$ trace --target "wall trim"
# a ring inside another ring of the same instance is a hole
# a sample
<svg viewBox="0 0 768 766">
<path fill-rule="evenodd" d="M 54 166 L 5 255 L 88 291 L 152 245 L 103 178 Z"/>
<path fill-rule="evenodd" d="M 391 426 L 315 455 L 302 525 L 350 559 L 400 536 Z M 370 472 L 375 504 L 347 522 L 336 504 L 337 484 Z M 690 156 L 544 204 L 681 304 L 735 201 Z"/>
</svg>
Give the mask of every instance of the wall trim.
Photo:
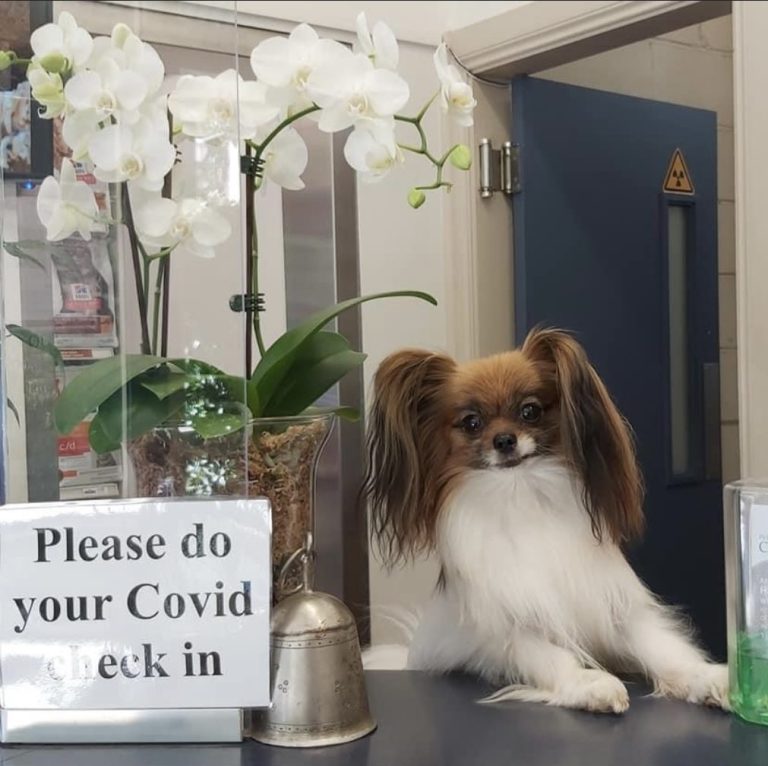
<svg viewBox="0 0 768 766">
<path fill-rule="evenodd" d="M 54 19 L 63 10 L 67 10 L 78 18 L 88 20 L 84 25 L 93 35 L 109 35 L 117 22 L 127 22 L 141 38 L 150 43 L 227 54 L 248 58 L 253 47 L 267 36 L 265 32 L 257 28 L 235 27 L 232 19 L 205 17 L 187 16 L 187 11 L 191 12 L 192 8 L 184 8 L 189 3 L 157 2 L 152 4 L 132 2 L 113 2 L 109 0 L 54 0 Z M 185 16 L 184 22 L 180 24 L 169 23 L 168 15 Z"/>
<path fill-rule="evenodd" d="M 507 11 L 492 18 L 446 33 L 445 38 L 451 48 L 464 65 L 474 73 L 505 77 L 549 68 L 689 25 L 731 13 L 731 3 L 717 0 L 636 0 L 631 2 L 603 1 L 579 2 L 535 2 Z"/>
<path fill-rule="evenodd" d="M 298 25 L 297 21 L 263 13 L 255 13 L 238 8 L 233 0 L 211 0 L 211 2 L 198 2 L 198 0 L 91 0 L 103 5 L 109 5 L 177 16 L 225 25 L 233 29 L 235 24 L 242 30 L 258 30 L 266 32 L 288 34 Z M 348 29 L 337 28 L 313 22 L 312 27 L 322 36 L 332 37 L 343 42 L 352 42 L 357 38 L 352 27 Z M 71 0 L 57 0 L 68 5 Z M 400 42 L 409 42 L 408 38 L 401 38 Z M 354 22 L 354 13 L 350 19 Z"/>
<path fill-rule="evenodd" d="M 478 185 L 475 167 L 465 177 L 460 177 L 447 197 L 444 207 L 442 238 L 445 245 L 445 286 L 448 352 L 457 359 L 468 360 L 478 356 L 478 339 L 479 335 L 477 310 L 478 292 L 476 275 L 477 269 L 477 194 Z M 470 150 L 477 143 L 475 126 L 467 130 L 451 124 L 446 127 L 444 144 L 448 146 L 469 140 Z"/>
<path fill-rule="evenodd" d="M 765 37 L 768 32 L 768 7 L 765 3 L 735 2 L 733 11 L 734 79 L 735 211 L 738 375 L 741 471 L 742 477 L 768 477 L 768 354 L 765 347 L 768 334 L 768 314 L 765 294 L 768 284 L 768 222 L 765 217 L 764 206 L 768 193 L 768 153 L 764 140 L 768 127 L 768 108 L 764 96 L 764 74 L 768 59 L 764 44 Z"/>
</svg>

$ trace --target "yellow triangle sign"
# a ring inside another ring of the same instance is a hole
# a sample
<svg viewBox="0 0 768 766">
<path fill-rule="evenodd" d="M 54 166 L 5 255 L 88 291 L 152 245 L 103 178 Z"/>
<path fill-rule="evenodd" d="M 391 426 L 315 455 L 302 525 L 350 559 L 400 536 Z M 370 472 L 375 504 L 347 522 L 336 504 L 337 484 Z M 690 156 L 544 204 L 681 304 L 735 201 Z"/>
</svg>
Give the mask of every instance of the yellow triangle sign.
<svg viewBox="0 0 768 766">
<path fill-rule="evenodd" d="M 663 186 L 663 191 L 668 193 L 681 194 L 694 194 L 695 191 L 691 176 L 682 153 L 679 148 L 674 151 L 667 170 Z"/>
</svg>

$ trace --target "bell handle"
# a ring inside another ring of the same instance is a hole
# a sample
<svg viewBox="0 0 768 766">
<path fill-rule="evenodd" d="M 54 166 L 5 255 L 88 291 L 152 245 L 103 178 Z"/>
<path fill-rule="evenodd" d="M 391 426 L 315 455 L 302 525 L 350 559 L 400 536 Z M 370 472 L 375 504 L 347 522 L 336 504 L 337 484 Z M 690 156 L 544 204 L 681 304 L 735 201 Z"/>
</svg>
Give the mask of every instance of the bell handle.
<svg viewBox="0 0 768 766">
<path fill-rule="evenodd" d="M 313 589 L 314 571 L 314 560 L 315 556 L 311 534 L 307 534 L 305 545 L 293 552 L 284 563 L 281 568 L 277 583 L 278 598 L 282 598 L 302 591 L 310 591 Z M 302 581 L 292 589 L 288 590 L 285 586 L 286 579 L 298 560 L 302 561 Z"/>
</svg>

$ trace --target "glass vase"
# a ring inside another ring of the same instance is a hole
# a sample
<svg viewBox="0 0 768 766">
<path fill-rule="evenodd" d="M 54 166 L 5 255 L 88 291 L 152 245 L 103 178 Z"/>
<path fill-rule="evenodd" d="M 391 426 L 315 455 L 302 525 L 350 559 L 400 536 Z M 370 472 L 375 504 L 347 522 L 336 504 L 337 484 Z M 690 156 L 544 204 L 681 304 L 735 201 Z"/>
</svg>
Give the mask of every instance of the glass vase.
<svg viewBox="0 0 768 766">
<path fill-rule="evenodd" d="M 728 608 L 728 647 L 731 706 L 740 717 L 751 722 L 768 725 L 768 480 L 762 481 L 739 481 L 726 486 L 724 496 L 727 600 Z"/>
<path fill-rule="evenodd" d="M 137 497 L 164 497 L 234 495 L 251 497 L 264 496 L 272 503 L 272 546 L 273 592 L 278 599 L 277 585 L 281 571 L 291 556 L 306 544 L 307 537 L 314 534 L 315 479 L 319 457 L 333 427 L 333 415 L 322 414 L 290 417 L 255 419 L 250 421 L 245 429 L 226 436 L 205 439 L 190 427 L 182 424 L 171 424 L 153 429 L 129 443 L 128 450 L 134 471 Z M 292 571 L 285 574 L 283 591 L 287 593 L 300 585 L 301 573 Z"/>
</svg>

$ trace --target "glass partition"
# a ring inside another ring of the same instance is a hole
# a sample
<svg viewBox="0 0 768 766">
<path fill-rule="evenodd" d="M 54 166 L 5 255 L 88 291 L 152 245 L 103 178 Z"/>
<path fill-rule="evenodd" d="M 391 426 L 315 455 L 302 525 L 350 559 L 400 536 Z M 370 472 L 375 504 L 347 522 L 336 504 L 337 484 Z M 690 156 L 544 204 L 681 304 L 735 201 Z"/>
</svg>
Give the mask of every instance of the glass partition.
<svg viewBox="0 0 768 766">
<path fill-rule="evenodd" d="M 78 0 L 64 3 L 5 3 L 0 10 L 0 27 L 7 29 L 11 16 L 22 15 L 17 42 L 7 42 L 22 59 L 31 56 L 30 31 L 67 13 L 80 39 L 90 40 L 88 56 L 61 71 L 29 76 L 20 63 L 0 73 L 3 121 L 28 141 L 5 133 L 2 210 L 4 324 L 10 327 L 1 349 L 9 406 L 3 409 L 5 503 L 208 494 L 271 494 L 290 501 L 295 524 L 275 533 L 281 549 L 273 554 L 277 568 L 302 541 L 317 469 L 316 547 L 319 553 L 318 587 L 343 597 L 362 614 L 368 605 L 366 527 L 357 510 L 362 442 L 360 422 L 335 425 L 327 414 L 315 422 L 262 422 L 249 381 L 265 349 L 313 312 L 359 294 L 354 174 L 342 158 L 342 138 L 318 131 L 313 123 L 298 127 L 309 156 L 301 194 L 263 177 L 263 167 L 248 166 L 246 137 L 265 138 L 266 128 L 255 134 L 240 106 L 254 96 L 250 51 L 270 33 L 238 25 L 236 11 L 211 18 L 179 16 L 147 6 L 139 8 Z M 357 369 L 313 403 L 328 410 L 343 404 L 362 407 L 362 375 Z M 359 311 L 340 318 L 339 330 L 359 349 Z M 301 470 L 263 468 L 283 459 L 286 444 Z M 320 466 L 313 461 L 334 426 Z M 258 281 L 253 279 L 252 255 L 258 255 Z"/>
<path fill-rule="evenodd" d="M 47 19 L 31 18 L 19 26 L 16 52 L 20 59 L 30 56 L 29 36 L 39 22 L 53 19 L 64 32 L 66 64 L 46 62 L 30 76 L 22 64 L 6 69 L 2 122 L 18 132 L 6 138 L 3 215 L 7 276 L 3 284 L 14 343 L 8 342 L 6 368 L 20 422 L 8 423 L 8 500 L 14 502 L 236 491 L 222 481 L 228 472 L 246 466 L 247 416 L 243 346 L 247 315 L 229 309 L 230 296 L 246 294 L 237 99 L 233 88 L 229 117 L 219 130 L 192 135 L 174 126 L 168 98 L 184 75 L 211 74 L 238 68 L 236 24 L 216 24 L 218 52 L 197 51 L 193 61 L 160 44 L 169 21 L 137 8 L 104 8 L 100 3 L 7 3 L 1 11 L 10 21 L 26 9 L 47 7 Z M 171 439 L 173 428 L 204 438 L 227 438 L 232 466 L 183 464 L 139 454 L 141 444 Z M 12 153 L 26 131 L 29 145 Z"/>
</svg>

